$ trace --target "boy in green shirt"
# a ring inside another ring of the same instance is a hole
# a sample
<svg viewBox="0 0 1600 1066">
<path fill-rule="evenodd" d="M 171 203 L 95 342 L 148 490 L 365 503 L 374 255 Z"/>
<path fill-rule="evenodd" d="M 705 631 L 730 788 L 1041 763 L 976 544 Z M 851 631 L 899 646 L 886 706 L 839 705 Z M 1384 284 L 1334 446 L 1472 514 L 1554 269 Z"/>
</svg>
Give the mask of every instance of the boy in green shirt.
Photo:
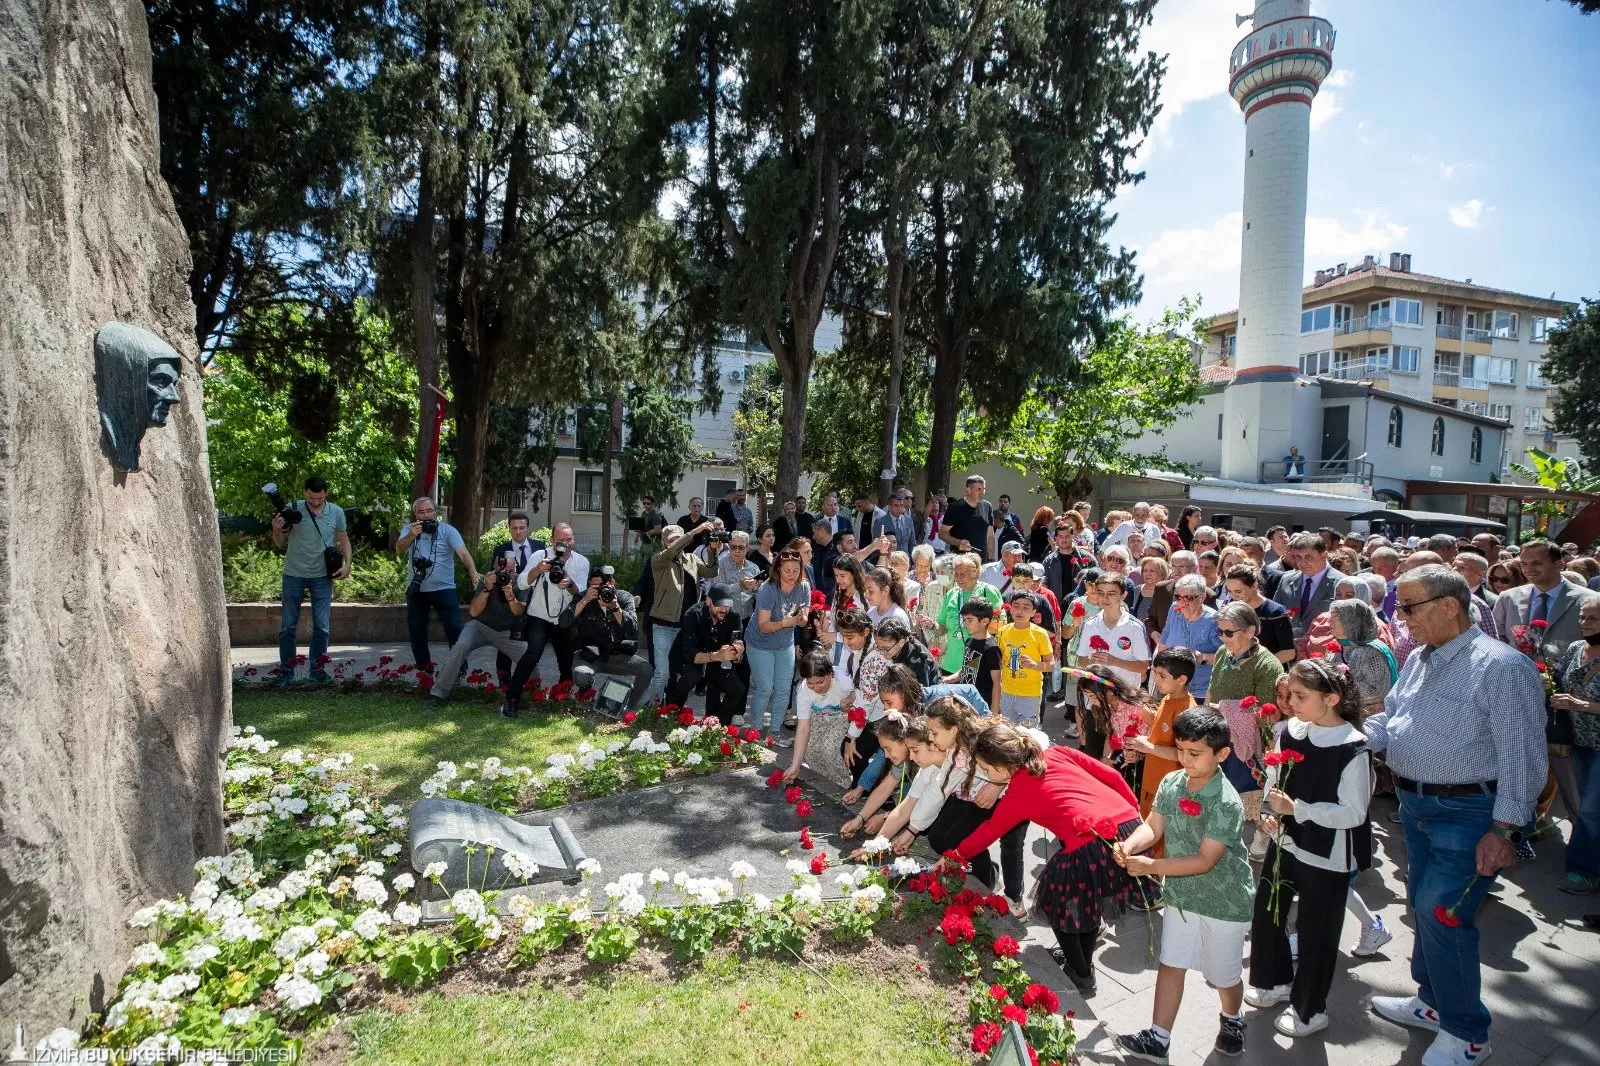
<svg viewBox="0 0 1600 1066">
<path fill-rule="evenodd" d="M 1180 1009 L 1186 970 L 1197 969 L 1219 992 L 1222 1010 L 1215 1051 L 1233 1057 L 1243 1053 L 1246 1029 L 1242 1014 L 1242 958 L 1254 903 L 1253 877 L 1242 837 L 1244 811 L 1239 795 L 1219 770 L 1231 751 L 1227 718 L 1210 708 L 1195 708 L 1179 714 L 1173 724 L 1173 739 L 1181 768 L 1164 777 L 1145 823 L 1114 848 L 1114 859 L 1133 875 L 1164 877 L 1163 896 L 1167 904 L 1151 1029 L 1115 1040 L 1122 1053 L 1164 1066 L 1168 1061 L 1171 1030 Z M 1153 859 L 1139 854 L 1164 840 L 1165 858 Z"/>
</svg>

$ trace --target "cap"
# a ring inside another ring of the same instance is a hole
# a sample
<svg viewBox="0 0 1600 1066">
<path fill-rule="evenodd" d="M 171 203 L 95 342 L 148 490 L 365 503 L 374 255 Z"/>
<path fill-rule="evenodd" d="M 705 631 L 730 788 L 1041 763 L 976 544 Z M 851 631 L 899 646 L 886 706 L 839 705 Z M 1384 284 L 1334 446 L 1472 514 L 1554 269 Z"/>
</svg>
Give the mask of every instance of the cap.
<svg viewBox="0 0 1600 1066">
<path fill-rule="evenodd" d="M 1416 536 L 1409 536 L 1406 540 L 1406 547 L 1410 549 L 1417 549 L 1420 543 L 1420 538 Z"/>
<path fill-rule="evenodd" d="M 615 578 L 615 568 L 610 565 L 604 565 L 599 567 L 597 572 L 602 576 L 608 578 Z"/>
<path fill-rule="evenodd" d="M 732 602 L 732 596 L 725 586 L 712 585 L 707 593 L 708 598 L 713 606 L 729 606 Z"/>
<path fill-rule="evenodd" d="M 1015 541 L 1008 541 L 1002 546 L 1001 550 L 1002 554 L 1016 553 L 1021 554 L 1025 554 L 1026 550 L 1025 546 L 1019 542 Z"/>
</svg>

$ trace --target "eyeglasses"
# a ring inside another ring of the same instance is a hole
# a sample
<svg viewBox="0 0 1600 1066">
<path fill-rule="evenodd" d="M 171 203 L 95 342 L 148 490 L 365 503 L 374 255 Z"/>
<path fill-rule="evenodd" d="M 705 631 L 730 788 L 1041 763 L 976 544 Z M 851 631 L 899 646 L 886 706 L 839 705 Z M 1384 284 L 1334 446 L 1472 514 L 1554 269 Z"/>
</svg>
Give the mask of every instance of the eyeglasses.
<svg viewBox="0 0 1600 1066">
<path fill-rule="evenodd" d="M 1395 610 L 1399 613 L 1409 617 L 1420 607 L 1429 603 L 1446 598 L 1451 598 L 1451 594 L 1445 594 L 1412 603 L 1397 602 Z"/>
<path fill-rule="evenodd" d="M 1219 627 L 1218 632 L 1221 637 L 1230 638 L 1239 634 L 1245 631 L 1240 629 L 1223 629 Z"/>
<path fill-rule="evenodd" d="M 1175 598 L 1176 600 L 1181 601 L 1190 602 L 1199 600 L 1203 597 L 1197 594 L 1178 594 Z"/>
</svg>

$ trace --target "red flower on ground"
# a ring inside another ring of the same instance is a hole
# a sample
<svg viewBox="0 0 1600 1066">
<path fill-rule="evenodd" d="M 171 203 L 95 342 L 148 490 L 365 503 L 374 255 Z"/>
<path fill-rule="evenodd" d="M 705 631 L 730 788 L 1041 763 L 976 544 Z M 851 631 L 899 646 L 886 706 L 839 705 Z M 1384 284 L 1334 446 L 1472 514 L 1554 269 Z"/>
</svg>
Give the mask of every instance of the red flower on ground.
<svg viewBox="0 0 1600 1066">
<path fill-rule="evenodd" d="M 983 1022 L 974 1026 L 971 1035 L 971 1046 L 973 1051 L 980 1055 L 986 1054 L 994 1048 L 1001 1038 L 1002 1032 L 1001 1026 L 995 1022 Z"/>
<path fill-rule="evenodd" d="M 1452 909 L 1447 908 L 1442 904 L 1435 906 L 1434 917 L 1439 923 L 1449 928 L 1456 928 L 1462 925 L 1461 919 L 1454 914 Z"/>
<path fill-rule="evenodd" d="M 983 904 L 996 913 L 1003 916 L 1010 914 L 1010 906 L 1009 902 L 1005 896 L 1000 894 L 994 894 L 986 897 Z"/>
<path fill-rule="evenodd" d="M 1022 999 L 1023 1006 L 1030 1009 L 1038 1007 L 1046 1013 L 1053 1013 L 1059 1009 L 1059 997 L 1054 991 L 1038 982 L 1030 984 L 1025 990 Z"/>
<path fill-rule="evenodd" d="M 802 849 L 806 851 L 813 851 L 815 847 L 813 839 L 808 828 L 802 827 L 800 835 L 800 841 Z"/>
<path fill-rule="evenodd" d="M 999 984 L 991 985 L 988 991 L 989 996 L 998 1003 L 1002 1003 L 1008 1000 L 1009 994 L 1005 988 Z"/>
<path fill-rule="evenodd" d="M 434 680 L 432 676 L 425 673 L 418 674 L 418 687 L 426 691 L 431 689 L 434 684 Z"/>
<path fill-rule="evenodd" d="M 1191 817 L 1196 817 L 1200 815 L 1202 811 L 1202 805 L 1197 801 L 1188 797 L 1179 800 L 1179 808 L 1182 813 Z"/>
<path fill-rule="evenodd" d="M 1009 1021 L 1014 1022 L 1020 1025 L 1026 1024 L 1028 1015 L 1025 1009 L 1014 1004 L 1007 1004 L 1002 1007 L 1001 1011 L 1002 1017 Z"/>
<path fill-rule="evenodd" d="M 394 662 L 393 656 L 387 655 L 381 655 L 378 661 L 379 666 L 386 666 Z"/>
<path fill-rule="evenodd" d="M 692 710 L 686 709 L 678 713 L 677 720 L 680 726 L 687 727 L 694 724 L 695 717 Z"/>
<path fill-rule="evenodd" d="M 621 720 L 624 725 L 632 725 L 638 718 L 638 713 L 633 711 L 629 711 L 622 716 Z"/>
<path fill-rule="evenodd" d="M 774 770 L 768 777 L 766 781 L 768 787 L 775 790 L 783 784 L 784 772 L 781 770 Z"/>
<path fill-rule="evenodd" d="M 963 889 L 953 897 L 952 905 L 960 907 L 970 912 L 983 907 L 985 896 L 971 889 Z"/>
<path fill-rule="evenodd" d="M 725 731 L 729 737 L 736 740 L 740 735 L 740 727 L 731 723 L 726 726 Z"/>
<path fill-rule="evenodd" d="M 812 806 L 810 802 L 803 799 L 795 805 L 795 812 L 801 819 L 808 818 L 812 813 Z"/>
<path fill-rule="evenodd" d="M 719 753 L 725 757 L 733 755 L 733 746 L 729 741 L 724 740 L 719 743 Z"/>
<path fill-rule="evenodd" d="M 596 689 L 591 686 L 583 689 L 577 693 L 577 699 L 584 702 L 592 701 L 597 695 Z"/>
<path fill-rule="evenodd" d="M 815 855 L 810 862 L 810 870 L 813 875 L 820 875 L 828 868 L 828 858 L 825 852 Z"/>
<path fill-rule="evenodd" d="M 790 787 L 785 790 L 784 797 L 787 802 L 792 805 L 797 804 L 803 796 L 803 791 L 800 786 L 795 785 Z"/>
<path fill-rule="evenodd" d="M 1020 945 L 1014 938 L 1008 935 L 1002 935 L 994 940 L 992 950 L 997 957 L 1006 958 L 1014 958 L 1020 951 Z"/>
<path fill-rule="evenodd" d="M 743 741 L 749 743 L 754 743 L 759 742 L 762 733 L 757 729 L 751 727 L 745 729 L 742 736 Z"/>
</svg>

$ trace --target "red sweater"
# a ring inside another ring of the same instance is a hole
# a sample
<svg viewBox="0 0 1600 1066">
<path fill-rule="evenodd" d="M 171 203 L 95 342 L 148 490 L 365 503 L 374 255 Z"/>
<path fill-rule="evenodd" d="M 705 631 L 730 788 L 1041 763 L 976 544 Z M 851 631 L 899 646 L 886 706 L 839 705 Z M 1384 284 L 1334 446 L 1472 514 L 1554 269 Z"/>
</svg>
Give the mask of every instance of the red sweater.
<svg viewBox="0 0 1600 1066">
<path fill-rule="evenodd" d="M 1094 821 L 1109 817 L 1117 825 L 1140 818 L 1137 801 L 1119 773 L 1113 768 L 1072 748 L 1058 745 L 1051 747 L 1042 755 L 1047 769 L 1043 778 L 1021 769 L 1016 773 L 990 817 L 959 845 L 958 852 L 966 860 L 987 849 L 1008 831 L 1024 821 L 1034 822 L 1059 838 L 1067 851 L 1074 850 L 1096 838 L 1075 830 L 1071 824 L 1076 816 L 1086 816 Z"/>
</svg>

